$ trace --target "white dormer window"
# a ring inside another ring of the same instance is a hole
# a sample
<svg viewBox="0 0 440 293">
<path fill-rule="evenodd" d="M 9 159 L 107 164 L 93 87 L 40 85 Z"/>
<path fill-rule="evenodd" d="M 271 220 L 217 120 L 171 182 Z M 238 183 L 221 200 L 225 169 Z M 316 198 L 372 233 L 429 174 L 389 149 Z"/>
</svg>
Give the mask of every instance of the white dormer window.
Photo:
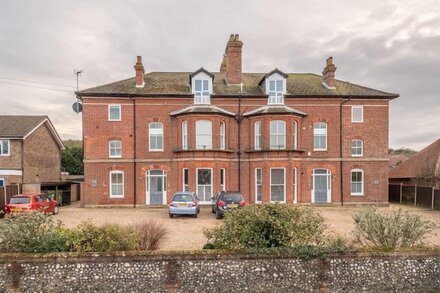
<svg viewBox="0 0 440 293">
<path fill-rule="evenodd" d="M 195 79 L 194 82 L 194 103 L 197 104 L 210 104 L 210 93 L 209 88 L 210 80 L 206 79 Z"/>
<path fill-rule="evenodd" d="M 284 104 L 284 81 L 282 80 L 270 80 L 269 83 L 269 104 Z"/>
</svg>

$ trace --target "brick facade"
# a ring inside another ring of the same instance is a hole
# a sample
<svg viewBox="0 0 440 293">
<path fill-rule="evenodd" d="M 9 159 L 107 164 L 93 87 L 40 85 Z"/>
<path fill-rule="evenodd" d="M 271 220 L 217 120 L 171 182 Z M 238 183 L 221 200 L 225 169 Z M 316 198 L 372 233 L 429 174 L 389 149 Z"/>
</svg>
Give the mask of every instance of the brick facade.
<svg viewBox="0 0 440 293">
<path fill-rule="evenodd" d="M 219 85 L 214 85 L 214 91 L 210 96 L 210 105 L 235 114 L 193 112 L 176 115 L 169 115 L 175 111 L 194 105 L 194 96 L 190 93 L 175 94 L 174 90 L 160 94 L 147 93 L 149 86 L 158 86 L 159 82 L 154 84 L 150 81 L 155 75 L 145 76 L 145 87 L 134 94 L 97 92 L 92 90 L 79 93 L 83 103 L 84 152 L 85 176 L 83 206 L 130 205 L 142 206 L 149 204 L 150 198 L 147 173 L 152 170 L 161 170 L 166 176 L 166 204 L 174 193 L 183 189 L 183 169 L 188 169 L 188 189 L 198 192 L 197 169 L 210 169 L 212 178 L 212 194 L 221 190 L 221 169 L 225 170 L 226 190 L 240 190 L 248 203 L 256 202 L 256 168 L 262 169 L 262 202 L 271 202 L 271 169 L 280 168 L 284 170 L 284 202 L 305 204 L 313 202 L 314 194 L 312 190 L 314 170 L 328 170 L 328 203 L 388 203 L 387 181 L 388 139 L 388 120 L 389 100 L 398 96 L 350 95 L 333 93 L 327 96 L 318 94 L 296 95 L 287 92 L 284 97 L 284 105 L 307 114 L 303 115 L 289 113 L 259 114 L 244 116 L 243 113 L 268 105 L 268 96 L 263 93 L 255 94 L 220 94 Z M 196 123 L 199 119 L 212 121 L 212 149 L 206 150 L 196 149 Z M 285 149 L 270 149 L 270 122 L 276 120 L 285 121 Z M 163 123 L 163 151 L 149 151 L 149 125 L 153 122 Z M 315 122 L 327 122 L 327 150 L 314 152 L 314 131 L 313 126 Z M 112 170 L 123 171 L 124 196 L 120 198 L 110 198 L 110 174 Z M 362 195 L 351 195 L 351 170 L 363 170 Z M 120 140 L 122 144 L 122 158 L 109 158 L 109 140 Z M 121 121 L 108 121 L 109 104 L 121 105 Z M 363 156 L 354 158 L 351 154 L 351 144 L 353 139 L 363 140 Z M 256 121 L 261 121 L 261 150 L 255 150 L 254 126 Z M 363 106 L 363 122 L 352 122 L 352 106 Z M 188 148 L 184 149 L 182 143 L 182 121 L 187 123 Z M 241 83 L 241 41 L 239 46 L 233 48 L 230 58 L 239 50 L 239 71 L 234 71 L 234 75 L 239 75 Z M 220 122 L 226 125 L 224 149 L 220 149 Z M 222 69 L 228 72 L 228 58 L 226 54 Z M 129 85 L 134 88 L 139 77 Z M 249 82 L 247 78 L 243 73 L 243 83 Z M 296 138 L 294 134 L 294 122 L 297 126 Z M 236 42 L 235 37 L 227 43 Z M 332 85 L 340 86 L 337 80 Z M 238 85 L 228 85 L 231 89 Z M 215 78 L 222 76 L 220 71 Z"/>
</svg>

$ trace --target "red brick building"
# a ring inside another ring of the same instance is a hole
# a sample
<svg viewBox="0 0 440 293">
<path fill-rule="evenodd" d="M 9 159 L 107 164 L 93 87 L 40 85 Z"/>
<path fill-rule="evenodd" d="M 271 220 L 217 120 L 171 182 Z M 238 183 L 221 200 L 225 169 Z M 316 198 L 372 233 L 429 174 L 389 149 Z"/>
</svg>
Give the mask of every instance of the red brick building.
<svg viewBox="0 0 440 293">
<path fill-rule="evenodd" d="M 389 101 L 399 95 L 372 89 L 335 79 L 336 68 L 331 57 L 327 61 L 322 75 L 283 72 L 275 69 L 267 73 L 242 73 L 242 43 L 237 35 L 230 36 L 219 72 L 210 72 L 202 68 L 192 72 L 146 72 L 139 56 L 135 65 L 135 77 L 78 92 L 83 104 L 83 115 L 85 180 L 83 206 L 166 204 L 174 192 L 184 190 L 196 191 L 203 202 L 209 202 L 211 195 L 221 190 L 240 190 L 248 202 L 331 203 L 362 203 L 387 202 L 388 168 L 388 119 Z"/>
</svg>

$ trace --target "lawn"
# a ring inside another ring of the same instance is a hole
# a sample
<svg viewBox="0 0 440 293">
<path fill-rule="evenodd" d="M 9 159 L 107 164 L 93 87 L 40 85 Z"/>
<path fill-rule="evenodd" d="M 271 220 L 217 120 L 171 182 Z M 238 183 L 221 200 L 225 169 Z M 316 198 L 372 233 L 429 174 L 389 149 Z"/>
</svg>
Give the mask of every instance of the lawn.
<svg viewBox="0 0 440 293">
<path fill-rule="evenodd" d="M 206 241 L 203 232 L 204 229 L 213 227 L 222 223 L 222 220 L 216 220 L 209 207 L 202 207 L 200 214 L 198 218 L 194 218 L 182 216 L 170 219 L 166 208 L 79 208 L 78 205 L 73 205 L 60 208 L 60 214 L 55 216 L 55 219 L 61 220 L 66 226 L 73 227 L 77 225 L 82 221 L 91 220 L 98 224 L 112 223 L 125 224 L 130 224 L 142 219 L 147 219 L 156 220 L 164 225 L 168 231 L 168 235 L 161 247 L 162 250 L 184 250 L 201 249 Z M 354 227 L 354 222 L 351 215 L 355 208 L 349 207 L 331 206 L 333 207 L 313 207 L 323 215 L 332 232 L 351 239 L 351 231 Z M 400 207 L 413 213 L 421 215 L 422 217 L 435 223 L 437 227 L 435 231 L 431 234 L 428 240 L 430 245 L 440 246 L 440 212 L 407 206 L 392 205 L 380 209 L 386 211 L 396 210 Z"/>
</svg>

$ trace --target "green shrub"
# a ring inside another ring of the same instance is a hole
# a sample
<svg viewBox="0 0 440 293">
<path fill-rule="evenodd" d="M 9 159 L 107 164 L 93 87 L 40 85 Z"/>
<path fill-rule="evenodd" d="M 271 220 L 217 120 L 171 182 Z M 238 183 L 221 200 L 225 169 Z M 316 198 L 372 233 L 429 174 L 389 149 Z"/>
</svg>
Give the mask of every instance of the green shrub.
<svg viewBox="0 0 440 293">
<path fill-rule="evenodd" d="M 65 240 L 62 233 L 60 233 L 61 227 L 61 222 L 55 222 L 52 217 L 37 211 L 31 212 L 12 214 L 8 214 L 0 223 L 0 251 L 7 252 L 41 252 L 62 251 L 66 251 Z"/>
<path fill-rule="evenodd" d="M 254 249 L 280 247 L 289 247 L 313 245 L 323 245 L 327 240 L 324 232 L 326 228 L 323 217 L 318 213 L 309 208 L 299 208 L 295 206 L 287 204 L 264 204 L 260 205 L 250 205 L 236 211 L 225 214 L 224 224 L 206 231 L 205 232 L 208 242 L 204 248 L 227 249 Z"/>
<path fill-rule="evenodd" d="M 92 222 L 83 222 L 75 228 L 71 229 L 62 229 L 61 233 L 66 240 L 66 245 L 69 251 L 80 252 L 101 252 L 124 251 L 128 251 L 137 250 L 138 247 L 139 237 L 136 231 L 130 227 L 125 227 L 114 224 L 107 224 L 103 226 L 98 226 Z"/>
<path fill-rule="evenodd" d="M 157 250 L 160 244 L 163 240 L 167 232 L 163 225 L 155 221 L 148 221 L 144 220 L 136 223 L 133 225 L 133 229 L 134 229 L 138 236 L 138 250 Z"/>
<path fill-rule="evenodd" d="M 423 220 L 420 216 L 404 212 L 400 209 L 390 213 L 379 212 L 376 208 L 370 207 L 356 209 L 353 215 L 355 223 L 355 228 L 353 232 L 356 241 L 364 247 L 375 247 L 392 248 L 423 246 L 428 234 L 432 232 L 435 226 L 432 222 Z"/>
</svg>

